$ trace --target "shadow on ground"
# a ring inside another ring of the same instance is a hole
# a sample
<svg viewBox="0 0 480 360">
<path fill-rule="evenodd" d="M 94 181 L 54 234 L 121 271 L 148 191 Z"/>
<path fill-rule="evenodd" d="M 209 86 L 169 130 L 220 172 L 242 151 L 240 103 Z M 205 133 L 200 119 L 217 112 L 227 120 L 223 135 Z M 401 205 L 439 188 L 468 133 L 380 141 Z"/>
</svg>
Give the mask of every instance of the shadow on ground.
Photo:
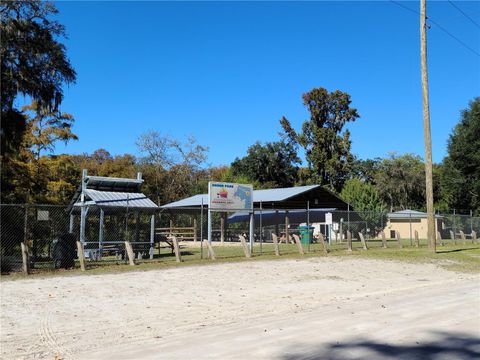
<svg viewBox="0 0 480 360">
<path fill-rule="evenodd" d="M 291 349 L 286 350 L 289 353 L 280 358 L 286 360 L 301 360 L 326 359 L 330 360 L 359 359 L 367 359 L 371 360 L 382 359 L 435 360 L 458 359 L 467 360 L 480 359 L 480 337 L 476 334 L 468 334 L 440 332 L 434 332 L 431 341 L 423 342 L 419 340 L 413 343 L 405 344 L 394 344 L 387 342 L 383 343 L 363 338 L 361 339 L 354 339 L 348 342 L 330 343 L 325 344 L 316 348 L 311 348 L 299 345 L 299 350 Z"/>
</svg>

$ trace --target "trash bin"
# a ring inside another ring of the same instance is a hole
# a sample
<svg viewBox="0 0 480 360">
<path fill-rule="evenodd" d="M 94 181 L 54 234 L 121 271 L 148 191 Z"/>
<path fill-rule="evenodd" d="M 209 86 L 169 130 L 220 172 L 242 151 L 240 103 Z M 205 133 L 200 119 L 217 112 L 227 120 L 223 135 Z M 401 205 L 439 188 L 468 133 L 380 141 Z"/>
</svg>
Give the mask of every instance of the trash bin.
<svg viewBox="0 0 480 360">
<path fill-rule="evenodd" d="M 63 268 L 67 269 L 68 268 L 74 267 L 75 263 L 76 253 L 76 239 L 74 234 L 64 234 L 59 237 L 53 247 L 53 252 L 52 256 L 54 263 L 55 269 Z"/>
<path fill-rule="evenodd" d="M 314 227 L 310 226 L 299 226 L 299 227 L 301 242 L 303 246 L 307 246 L 313 242 L 313 233 Z"/>
</svg>

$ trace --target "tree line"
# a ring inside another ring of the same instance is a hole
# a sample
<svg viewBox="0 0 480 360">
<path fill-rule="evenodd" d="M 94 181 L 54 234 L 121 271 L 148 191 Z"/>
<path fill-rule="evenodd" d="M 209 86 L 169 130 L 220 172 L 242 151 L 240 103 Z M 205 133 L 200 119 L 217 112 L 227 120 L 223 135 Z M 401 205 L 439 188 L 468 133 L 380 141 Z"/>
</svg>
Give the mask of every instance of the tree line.
<svg viewBox="0 0 480 360">
<path fill-rule="evenodd" d="M 372 211 L 390 211 L 409 208 L 422 210 L 425 206 L 425 167 L 421 157 L 414 154 L 391 154 L 385 158 L 359 159 L 351 151 L 350 131 L 344 126 L 360 119 L 359 111 L 352 106 L 350 95 L 339 90 L 331 92 L 321 86 L 303 94 L 302 101 L 309 114 L 300 129 L 294 129 L 286 117 L 280 119 L 281 130 L 277 142 L 257 142 L 248 148 L 245 156 L 236 158 L 231 164 L 223 166 L 207 166 L 209 148 L 198 143 L 194 137 L 175 139 L 155 130 L 147 131 L 135 141 L 140 157 L 131 154 L 113 155 L 106 149 L 99 149 L 90 154 L 55 154 L 55 145 L 59 142 L 76 141 L 77 137 L 72 128 L 75 120 L 73 115 L 60 111 L 64 86 L 75 82 L 76 74 L 66 55 L 66 48 L 59 42 L 64 34 L 63 26 L 51 18 L 58 12 L 52 3 L 37 1 L 0 1 L 2 33 L 1 52 L 2 79 L 1 96 L 1 161 L 1 203 L 33 203 L 68 204 L 80 182 L 82 168 L 98 176 L 135 177 L 137 172 L 142 172 L 145 180 L 143 192 L 159 205 L 207 191 L 208 181 L 251 183 L 257 188 L 270 188 L 314 184 L 319 184 L 338 194 L 357 210 Z M 455 209 L 470 209 L 478 213 L 480 209 L 480 98 L 475 98 L 466 107 L 448 140 L 448 153 L 442 162 L 434 166 L 435 207 L 440 210 Z M 17 109 L 15 101 L 20 94 L 31 99 L 30 105 Z"/>
</svg>

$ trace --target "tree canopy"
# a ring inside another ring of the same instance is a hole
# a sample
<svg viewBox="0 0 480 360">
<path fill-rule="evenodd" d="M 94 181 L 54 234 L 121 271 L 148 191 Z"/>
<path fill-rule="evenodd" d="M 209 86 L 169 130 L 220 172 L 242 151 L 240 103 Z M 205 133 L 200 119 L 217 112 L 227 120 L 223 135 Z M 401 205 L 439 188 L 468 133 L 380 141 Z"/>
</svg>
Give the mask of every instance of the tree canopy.
<svg viewBox="0 0 480 360">
<path fill-rule="evenodd" d="M 295 131 L 287 118 L 283 117 L 280 122 L 286 136 L 303 147 L 311 174 L 311 182 L 327 186 L 333 190 L 339 192 L 348 178 L 350 169 L 354 158 L 350 152 L 351 143 L 349 130 L 344 130 L 344 125 L 348 122 L 352 122 L 360 117 L 356 109 L 351 107 L 350 95 L 338 90 L 329 93 L 325 88 L 315 88 L 303 95 L 303 103 L 310 113 L 310 119 L 303 122 L 301 133 Z"/>
<path fill-rule="evenodd" d="M 269 187 L 286 187 L 293 186 L 298 178 L 298 165 L 300 161 L 293 143 L 281 141 L 271 142 L 262 145 L 259 141 L 248 148 L 247 156 L 241 158 L 236 158 L 231 164 L 233 176 L 243 175 L 262 184 L 268 184 Z"/>
<path fill-rule="evenodd" d="M 461 118 L 459 123 L 455 127 L 448 141 L 448 153 L 444 161 L 443 172 L 441 176 L 442 189 L 448 206 L 452 208 L 463 209 L 473 209 L 480 210 L 480 96 L 470 102 L 469 107 L 461 112 Z"/>
</svg>

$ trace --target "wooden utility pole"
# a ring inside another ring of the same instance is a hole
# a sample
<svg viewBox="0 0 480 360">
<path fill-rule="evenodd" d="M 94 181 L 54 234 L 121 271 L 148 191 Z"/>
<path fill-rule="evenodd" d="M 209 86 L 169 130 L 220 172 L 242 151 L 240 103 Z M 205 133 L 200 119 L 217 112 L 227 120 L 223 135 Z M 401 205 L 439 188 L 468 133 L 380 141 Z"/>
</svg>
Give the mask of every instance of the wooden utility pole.
<svg viewBox="0 0 480 360">
<path fill-rule="evenodd" d="M 428 228 L 427 233 L 429 247 L 432 252 L 436 252 L 435 229 L 435 222 L 433 200 L 433 174 L 431 137 L 430 126 L 429 97 L 428 88 L 427 56 L 426 33 L 426 0 L 420 0 L 420 37 L 421 47 L 420 45 L 421 61 L 422 93 L 424 134 L 425 152 L 426 187 L 427 217 Z"/>
</svg>

